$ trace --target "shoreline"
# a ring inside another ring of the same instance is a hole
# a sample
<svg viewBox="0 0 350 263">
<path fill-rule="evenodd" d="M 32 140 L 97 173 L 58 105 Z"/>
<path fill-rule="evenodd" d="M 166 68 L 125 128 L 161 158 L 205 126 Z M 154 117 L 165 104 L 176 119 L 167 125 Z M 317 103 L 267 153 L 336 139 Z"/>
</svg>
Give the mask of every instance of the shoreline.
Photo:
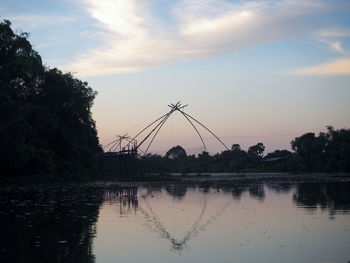
<svg viewBox="0 0 350 263">
<path fill-rule="evenodd" d="M 1 186 L 5 186 L 10 185 L 14 186 L 39 185 L 73 184 L 106 183 L 136 184 L 141 183 L 215 183 L 225 184 L 254 183 L 274 182 L 279 183 L 292 183 L 315 182 L 350 182 L 350 173 L 301 173 L 297 174 L 283 173 L 190 173 L 186 174 L 176 173 L 150 173 L 148 174 L 130 175 L 120 176 L 102 175 L 98 174 L 90 175 L 44 175 L 28 177 L 1 178 L 0 182 Z"/>
</svg>

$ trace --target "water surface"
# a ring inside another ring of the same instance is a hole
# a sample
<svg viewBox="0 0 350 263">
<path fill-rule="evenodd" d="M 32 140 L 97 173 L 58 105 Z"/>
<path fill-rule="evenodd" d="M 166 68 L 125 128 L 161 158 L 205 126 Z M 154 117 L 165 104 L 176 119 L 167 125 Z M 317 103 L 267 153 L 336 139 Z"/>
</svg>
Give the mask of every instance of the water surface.
<svg viewBox="0 0 350 263">
<path fill-rule="evenodd" d="M 339 183 L 310 183 L 288 184 L 274 183 L 260 184 L 256 183 L 228 185 L 218 185 L 206 183 L 196 184 L 160 184 L 126 185 L 107 184 L 99 185 L 77 185 L 46 187 L 16 187 L 1 189 L 0 194 L 0 262 L 248 262 L 263 262 L 347 263 L 350 259 L 350 184 L 345 182 Z"/>
</svg>

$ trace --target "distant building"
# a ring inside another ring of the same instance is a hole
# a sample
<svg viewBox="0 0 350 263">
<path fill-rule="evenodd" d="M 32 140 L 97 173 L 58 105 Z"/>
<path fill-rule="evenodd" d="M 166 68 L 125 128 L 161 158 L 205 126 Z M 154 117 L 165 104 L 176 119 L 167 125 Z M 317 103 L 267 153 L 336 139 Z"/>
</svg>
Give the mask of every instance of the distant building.
<svg viewBox="0 0 350 263">
<path fill-rule="evenodd" d="M 283 160 L 287 160 L 286 159 L 285 157 L 274 157 L 270 158 L 267 158 L 262 160 L 262 162 L 270 163 L 279 161 Z"/>
</svg>

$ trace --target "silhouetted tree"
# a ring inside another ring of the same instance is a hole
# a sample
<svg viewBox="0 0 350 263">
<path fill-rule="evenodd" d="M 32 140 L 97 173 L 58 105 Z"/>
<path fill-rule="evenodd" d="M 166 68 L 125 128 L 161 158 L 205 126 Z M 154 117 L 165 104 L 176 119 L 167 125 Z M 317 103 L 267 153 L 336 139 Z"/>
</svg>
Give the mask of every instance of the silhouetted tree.
<svg viewBox="0 0 350 263">
<path fill-rule="evenodd" d="M 296 138 L 291 142 L 294 153 L 287 150 L 276 150 L 268 154 L 263 158 L 265 147 L 261 142 L 249 147 L 248 152 L 241 149 L 240 144 L 233 144 L 230 150 L 223 151 L 212 156 L 207 152 L 202 152 L 197 156 L 191 155 L 186 158 L 179 157 L 185 155 L 185 150 L 179 146 L 174 147 L 168 151 L 165 157 L 158 155 L 149 155 L 141 157 L 141 167 L 148 172 L 320 172 L 324 171 L 335 172 L 346 172 L 350 171 L 350 130 L 345 129 L 337 130 L 328 125 L 326 134 L 322 132 L 317 136 L 313 133 L 307 133 Z"/>
<path fill-rule="evenodd" d="M 171 148 L 171 149 L 167 151 L 166 156 L 166 158 L 175 159 L 183 159 L 187 158 L 187 154 L 183 147 L 182 147 L 178 145 Z"/>
<path fill-rule="evenodd" d="M 327 133 L 323 135 L 327 138 L 327 141 L 325 149 L 325 153 L 327 160 L 325 166 L 325 170 L 330 171 L 341 171 L 343 172 L 350 171 L 350 130 L 342 129 L 338 130 L 334 130 L 333 126 L 327 126 Z"/>
<path fill-rule="evenodd" d="M 241 151 L 241 149 L 240 144 L 233 144 L 231 148 L 232 151 L 234 152 Z"/>
<path fill-rule="evenodd" d="M 291 143 L 292 149 L 296 152 L 297 156 L 296 157 L 298 161 L 299 165 L 299 169 L 303 171 L 319 171 L 324 169 L 325 153 L 325 149 L 327 140 L 326 136 L 322 133 L 318 136 L 313 133 L 307 133 L 299 137 L 296 137 Z"/>
<path fill-rule="evenodd" d="M 0 23 L 0 116 L 1 120 L 0 131 L 0 175 L 26 175 L 42 173 L 79 173 L 91 170 L 94 166 L 96 153 L 101 151 L 99 144 L 94 120 L 91 115 L 91 109 L 96 93 L 84 82 L 75 78 L 69 73 L 64 73 L 57 69 L 47 69 L 42 64 L 41 58 L 28 41 L 28 34 L 24 33 L 16 34 L 12 31 L 10 22 L 6 20 Z"/>
<path fill-rule="evenodd" d="M 265 149 L 265 145 L 264 147 L 263 143 L 260 142 L 255 145 L 250 147 L 249 146 L 248 153 L 249 155 L 255 157 L 260 157 L 260 159 L 263 155 Z"/>
</svg>

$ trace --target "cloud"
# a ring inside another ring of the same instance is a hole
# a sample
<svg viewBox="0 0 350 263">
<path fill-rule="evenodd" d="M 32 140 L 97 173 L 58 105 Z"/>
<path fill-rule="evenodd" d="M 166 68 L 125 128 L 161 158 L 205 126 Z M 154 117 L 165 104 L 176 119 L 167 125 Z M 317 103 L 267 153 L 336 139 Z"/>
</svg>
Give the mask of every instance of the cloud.
<svg viewBox="0 0 350 263">
<path fill-rule="evenodd" d="M 315 25 L 311 22 L 312 16 L 327 9 L 327 5 L 322 1 L 311 0 L 307 1 L 284 0 L 280 1 L 244 1 L 236 3 L 220 0 L 185 0 L 174 2 L 174 6 L 168 11 L 169 19 L 161 19 L 152 8 L 149 0 L 80 0 L 89 14 L 95 19 L 103 32 L 104 44 L 76 57 L 73 63 L 65 66 L 65 68 L 86 76 L 116 74 L 134 72 L 150 69 L 176 62 L 224 54 L 251 46 L 310 34 L 315 29 Z M 334 43 L 334 48 L 340 50 L 341 43 Z"/>
<path fill-rule="evenodd" d="M 350 36 L 350 31 L 349 29 L 341 28 L 331 28 L 329 29 L 323 29 L 316 32 L 315 35 L 314 39 L 319 42 L 325 44 L 332 50 L 339 53 L 343 53 L 344 51 L 343 47 L 342 46 L 342 42 L 338 39 L 343 38 L 349 38 Z"/>
<path fill-rule="evenodd" d="M 323 29 L 318 31 L 317 34 L 319 37 L 330 38 L 343 38 L 350 37 L 350 30 L 345 28 L 331 28 L 327 29 Z"/>
<path fill-rule="evenodd" d="M 333 42 L 330 42 L 329 44 L 332 49 L 338 52 L 342 52 L 345 50 L 343 50 L 341 42 L 337 41 Z"/>
<path fill-rule="evenodd" d="M 331 50 L 339 53 L 343 53 L 344 51 L 343 46 L 342 48 L 342 43 L 340 41 L 327 39 L 321 38 L 319 38 L 315 40 L 321 43 L 326 44 Z"/>
<path fill-rule="evenodd" d="M 314 66 L 302 68 L 289 73 L 300 75 L 350 75 L 350 58 L 341 58 L 326 63 Z"/>
</svg>

